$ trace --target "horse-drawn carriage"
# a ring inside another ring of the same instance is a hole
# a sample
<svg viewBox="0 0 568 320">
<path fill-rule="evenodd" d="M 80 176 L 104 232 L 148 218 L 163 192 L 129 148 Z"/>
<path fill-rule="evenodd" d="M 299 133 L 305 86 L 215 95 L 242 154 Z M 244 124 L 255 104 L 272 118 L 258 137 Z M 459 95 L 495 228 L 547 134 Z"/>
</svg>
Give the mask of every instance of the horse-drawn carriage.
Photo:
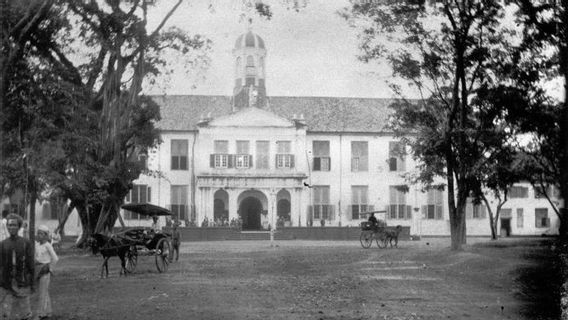
<svg viewBox="0 0 568 320">
<path fill-rule="evenodd" d="M 104 259 L 101 272 L 101 278 L 105 270 L 108 277 L 108 259 L 112 256 L 118 256 L 121 260 L 121 273 L 130 273 L 135 270 L 138 260 L 138 256 L 154 256 L 156 267 L 159 272 L 166 272 L 171 261 L 171 253 L 170 234 L 152 229 L 147 227 L 134 227 L 116 233 L 109 236 L 98 234 L 93 235 L 94 243 L 93 251 L 100 251 Z M 142 215 L 149 216 L 168 216 L 172 214 L 168 209 L 150 204 L 127 204 L 122 206 L 123 209 Z"/>
<path fill-rule="evenodd" d="M 391 231 L 387 229 L 386 219 L 378 219 L 375 226 L 371 221 L 367 221 L 361 222 L 361 229 L 360 242 L 363 248 L 370 248 L 374 239 L 379 248 L 386 248 L 389 243 L 393 247 L 393 240 L 396 247 L 398 240 L 398 235 L 400 231 L 401 227 L 397 226 L 395 230 Z M 374 211 L 364 212 L 360 214 L 384 213 L 386 214 L 385 210 L 378 211 Z"/>
</svg>

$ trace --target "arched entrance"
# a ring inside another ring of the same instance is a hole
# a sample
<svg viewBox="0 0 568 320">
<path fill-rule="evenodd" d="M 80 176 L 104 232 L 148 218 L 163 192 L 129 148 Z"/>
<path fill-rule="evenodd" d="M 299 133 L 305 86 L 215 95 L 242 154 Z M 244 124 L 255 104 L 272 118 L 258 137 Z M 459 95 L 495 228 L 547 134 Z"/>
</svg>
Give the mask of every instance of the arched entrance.
<svg viewBox="0 0 568 320">
<path fill-rule="evenodd" d="M 261 201 L 255 197 L 249 196 L 241 201 L 239 208 L 239 213 L 243 221 L 242 228 L 244 230 L 260 230 L 261 226 L 261 214 L 263 211 L 263 209 Z"/>
</svg>

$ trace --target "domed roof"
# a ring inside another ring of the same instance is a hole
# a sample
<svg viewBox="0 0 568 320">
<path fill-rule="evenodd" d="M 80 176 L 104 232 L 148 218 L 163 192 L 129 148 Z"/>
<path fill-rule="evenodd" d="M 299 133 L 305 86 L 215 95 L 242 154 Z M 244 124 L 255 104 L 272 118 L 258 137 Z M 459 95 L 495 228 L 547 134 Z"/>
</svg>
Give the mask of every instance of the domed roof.
<svg viewBox="0 0 568 320">
<path fill-rule="evenodd" d="M 235 44 L 235 49 L 239 49 L 245 47 L 247 47 L 265 49 L 264 40 L 259 36 L 251 31 L 249 31 L 245 34 L 243 34 L 238 37 Z"/>
</svg>

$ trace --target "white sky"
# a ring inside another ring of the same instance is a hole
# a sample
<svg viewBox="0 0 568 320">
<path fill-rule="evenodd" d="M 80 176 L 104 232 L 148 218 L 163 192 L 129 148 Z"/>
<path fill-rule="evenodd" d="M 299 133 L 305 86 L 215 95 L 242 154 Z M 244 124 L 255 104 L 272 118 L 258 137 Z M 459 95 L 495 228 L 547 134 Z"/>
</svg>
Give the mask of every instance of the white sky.
<svg viewBox="0 0 568 320">
<path fill-rule="evenodd" d="M 267 51 L 266 66 L 266 87 L 269 96 L 323 96 L 346 97 L 394 97 L 385 80 L 391 80 L 391 72 L 388 68 L 365 64 L 357 60 L 358 49 L 357 32 L 348 26 L 345 20 L 335 13 L 348 4 L 347 0 L 309 0 L 307 6 L 298 12 L 286 8 L 285 0 L 268 1 L 273 12 L 273 17 L 269 22 L 254 16 L 252 30 L 264 39 Z M 232 49 L 238 36 L 247 31 L 246 19 L 241 18 L 243 0 L 186 0 L 171 18 L 166 27 L 174 25 L 193 34 L 202 34 L 213 41 L 210 68 L 200 77 L 189 77 L 181 72 L 175 74 L 166 88 L 152 89 L 149 93 L 223 95 L 232 95 L 234 79 Z M 162 18 L 176 0 L 158 0 L 158 5 L 151 9 L 151 18 Z M 212 4 L 214 12 L 207 8 Z"/>
</svg>

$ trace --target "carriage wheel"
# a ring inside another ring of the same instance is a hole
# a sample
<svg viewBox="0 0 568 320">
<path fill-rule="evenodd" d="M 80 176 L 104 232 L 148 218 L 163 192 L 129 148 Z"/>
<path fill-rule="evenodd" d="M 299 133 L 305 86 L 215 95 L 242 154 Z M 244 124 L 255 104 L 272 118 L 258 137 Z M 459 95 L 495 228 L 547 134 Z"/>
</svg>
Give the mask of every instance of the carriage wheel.
<svg viewBox="0 0 568 320">
<path fill-rule="evenodd" d="M 138 255 L 136 246 L 131 246 L 128 251 L 126 255 L 126 271 L 130 273 L 134 272 L 135 269 L 137 264 L 137 257 Z"/>
<path fill-rule="evenodd" d="M 171 247 L 168 240 L 165 238 L 161 238 L 156 245 L 155 256 L 156 268 L 157 266 L 158 271 L 162 273 L 167 271 L 168 266 L 169 262 L 169 256 L 171 253 Z"/>
<path fill-rule="evenodd" d="M 386 235 L 383 233 L 379 232 L 377 235 L 376 240 L 377 246 L 382 249 L 387 247 L 387 243 L 388 241 Z"/>
<path fill-rule="evenodd" d="M 366 249 L 371 247 L 373 238 L 373 233 L 371 232 L 362 232 L 360 238 L 360 240 L 362 247 Z"/>
</svg>

